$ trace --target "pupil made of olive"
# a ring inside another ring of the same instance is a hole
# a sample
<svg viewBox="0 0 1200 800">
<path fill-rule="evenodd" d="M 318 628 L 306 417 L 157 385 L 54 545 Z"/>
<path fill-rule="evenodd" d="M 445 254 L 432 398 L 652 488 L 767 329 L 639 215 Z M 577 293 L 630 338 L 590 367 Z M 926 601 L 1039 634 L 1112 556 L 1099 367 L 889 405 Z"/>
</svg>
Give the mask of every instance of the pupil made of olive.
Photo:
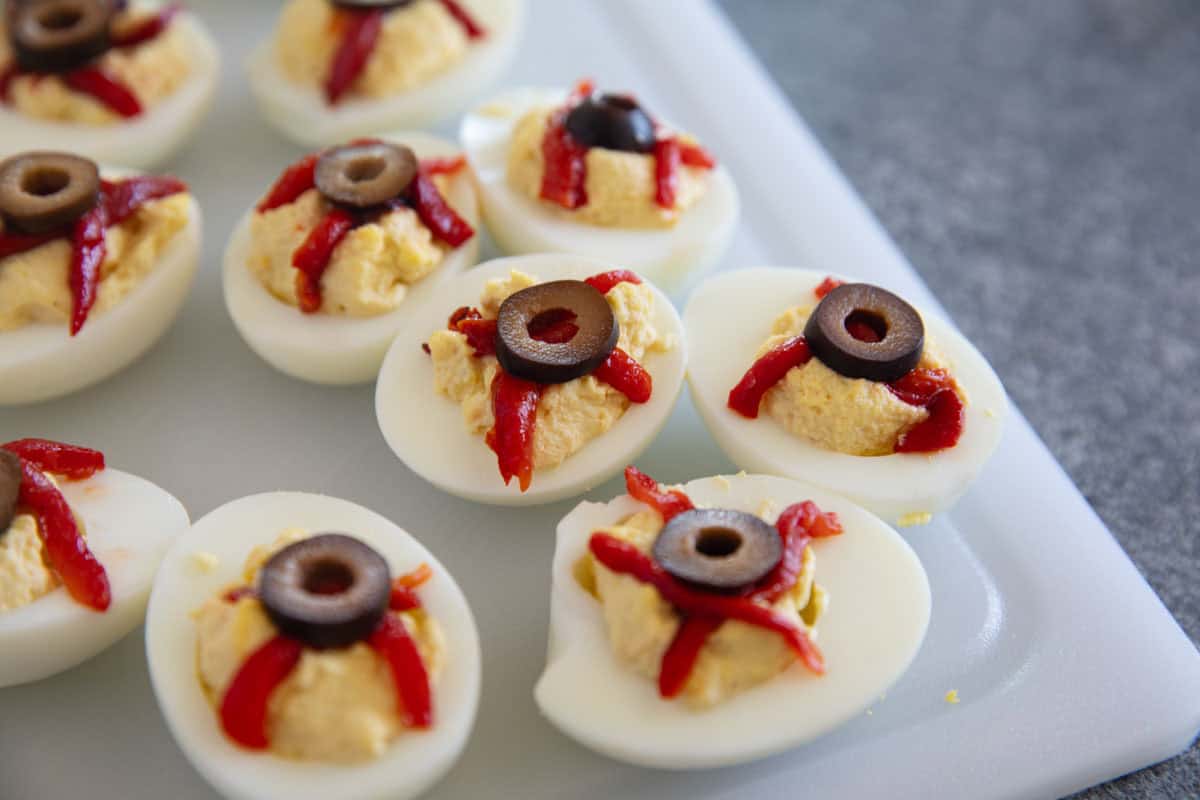
<svg viewBox="0 0 1200 800">
<path fill-rule="evenodd" d="M 22 190 L 32 195 L 43 197 L 54 195 L 66 188 L 70 181 L 70 175 L 64 170 L 53 167 L 44 167 L 46 168 L 29 170 L 23 177 L 21 186 Z"/>
<path fill-rule="evenodd" d="M 302 586 L 307 593 L 322 595 L 341 594 L 348 590 L 354 583 L 354 573 L 343 563 L 330 560 L 322 560 L 310 566 L 305 575 Z"/>
<path fill-rule="evenodd" d="M 730 556 L 738 551 L 743 543 L 742 534 L 732 529 L 716 527 L 718 528 L 704 528 L 698 534 L 695 547 L 698 552 L 705 556 L 717 558 Z"/>
<path fill-rule="evenodd" d="M 82 14 L 78 9 L 62 8 L 53 8 L 38 17 L 38 22 L 45 28 L 52 30 L 65 30 L 75 26 L 82 20 Z"/>
</svg>

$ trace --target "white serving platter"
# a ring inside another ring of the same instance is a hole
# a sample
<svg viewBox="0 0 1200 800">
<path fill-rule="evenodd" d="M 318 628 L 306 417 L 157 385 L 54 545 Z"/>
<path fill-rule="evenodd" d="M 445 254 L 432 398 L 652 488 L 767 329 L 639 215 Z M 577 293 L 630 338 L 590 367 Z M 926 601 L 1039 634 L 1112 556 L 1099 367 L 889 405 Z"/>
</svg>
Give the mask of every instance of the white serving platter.
<svg viewBox="0 0 1200 800">
<path fill-rule="evenodd" d="M 34 407 L 0 410 L 0 439 L 38 434 L 100 446 L 114 466 L 151 478 L 182 499 L 195 519 L 236 496 L 278 489 L 320 491 L 353 500 L 389 517 L 421 539 L 458 578 L 478 619 L 484 655 L 483 695 L 476 730 L 462 760 L 430 797 L 604 798 L 641 797 L 687 800 L 745 797 L 970 798 L 1056 797 L 1168 757 L 1190 744 L 1200 726 L 1200 656 L 1020 415 L 1013 415 L 996 458 L 956 509 L 929 526 L 904 531 L 928 570 L 935 605 L 928 637 L 910 672 L 866 714 L 811 746 L 747 766 L 699 773 L 659 772 L 621 765 L 585 750 L 559 734 L 536 712 L 531 690 L 544 665 L 554 524 L 574 504 L 569 501 L 538 509 L 491 508 L 454 500 L 413 476 L 393 457 L 375 425 L 372 387 L 322 388 L 293 381 L 267 367 L 242 343 L 224 310 L 220 292 L 220 254 L 239 213 L 299 151 L 272 133 L 255 111 L 239 66 L 276 11 L 273 3 L 192 0 L 223 46 L 226 67 L 215 111 L 173 169 L 193 184 L 207 216 L 204 262 L 197 286 L 177 324 L 139 365 L 82 394 Z M 566 84 L 585 74 L 636 91 L 658 112 L 694 130 L 731 169 L 742 190 L 744 217 L 725 268 L 775 263 L 851 272 L 892 286 L 931 306 L 934 299 L 719 13 L 700 0 L 533 0 L 526 42 L 507 84 Z M 95 660 L 42 683 L 0 691 L 0 798 L 209 799 L 214 793 L 189 766 L 168 733 L 151 695 L 140 633 Z M 640 465 L 663 480 L 678 481 L 731 469 L 685 398 Z M 605 500 L 621 491 L 614 480 L 589 496 Z M 943 701 L 948 689 L 959 691 L 958 706 Z"/>
</svg>

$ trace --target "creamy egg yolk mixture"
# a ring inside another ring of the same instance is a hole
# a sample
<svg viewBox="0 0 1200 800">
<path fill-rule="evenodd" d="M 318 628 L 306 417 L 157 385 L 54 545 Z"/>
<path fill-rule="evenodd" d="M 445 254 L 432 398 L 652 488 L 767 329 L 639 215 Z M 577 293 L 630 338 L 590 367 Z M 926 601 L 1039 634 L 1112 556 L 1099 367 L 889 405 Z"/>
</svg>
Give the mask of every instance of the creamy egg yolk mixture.
<svg viewBox="0 0 1200 800">
<path fill-rule="evenodd" d="M 580 585 L 600 602 L 611 646 L 618 659 L 653 682 L 658 679 L 663 656 L 681 624 L 679 615 L 655 588 L 630 576 L 614 573 L 588 553 L 575 565 L 574 574 Z M 725 621 L 706 641 L 680 696 L 691 708 L 708 708 L 775 677 L 793 664 L 797 657 L 778 634 L 734 620 Z M 773 608 L 804 629 L 811 640 L 816 638 L 816 626 L 829 601 L 825 590 L 814 581 L 816 558 L 810 546 L 804 552 L 801 573 L 793 589 L 776 602 Z M 629 542 L 648 555 L 664 523 L 658 511 L 648 510 L 637 513 L 613 526 L 599 531 Z M 758 514 L 767 520 L 772 509 L 766 505 Z"/>
<path fill-rule="evenodd" d="M 351 87 L 351 94 L 367 98 L 379 98 L 413 89 L 450 69 L 466 56 L 469 40 L 463 28 L 438 0 L 417 0 L 407 6 L 390 11 L 386 16 L 381 33 L 362 73 Z M 341 26 L 338 21 L 337 10 L 328 0 L 292 0 L 283 8 L 277 28 L 274 47 L 277 61 L 284 75 L 295 83 L 319 88 L 326 77 L 332 60 L 341 42 Z"/>
<path fill-rule="evenodd" d="M 625 395 L 590 374 L 567 382 L 547 387 L 538 404 L 533 443 L 534 469 L 541 470 L 553 468 L 581 449 L 586 443 L 608 431 L 628 408 L 630 402 Z M 476 357 L 465 335 L 457 331 L 439 330 L 431 335 L 428 343 L 435 374 L 435 388 L 437 392 L 461 404 L 464 422 L 469 432 L 482 438 L 494 425 L 490 386 L 500 367 L 495 356 Z M 622 282 L 605 294 L 620 327 L 619 347 L 639 362 L 649 353 L 669 350 L 675 344 L 654 327 L 655 300 L 653 291 L 648 285 Z M 486 319 L 494 319 L 502 302 L 511 294 L 539 283 L 534 276 L 513 270 L 507 278 L 488 280 L 481 298 L 480 311 Z"/>
<path fill-rule="evenodd" d="M 19 514 L 13 520 L 8 530 L 0 534 L 0 612 L 12 610 L 29 604 L 48 594 L 62 584 L 56 573 L 50 568 L 36 518 L 29 514 Z"/>
<path fill-rule="evenodd" d="M 93 318 L 114 307 L 153 272 L 171 241 L 189 222 L 192 200 L 186 192 L 148 202 L 121 224 L 108 228 L 106 234 L 106 255 L 101 265 L 97 300 L 91 312 Z M 73 246 L 67 238 L 59 238 L 36 248 L 0 260 L 0 333 L 20 328 L 32 323 L 68 324 L 74 306 L 68 279 Z"/>
<path fill-rule="evenodd" d="M 405 727 L 398 714 L 395 684 L 387 662 L 363 641 L 346 648 L 320 651 L 306 647 L 294 671 L 271 693 L 266 725 L 272 753 L 291 759 L 347 763 L 364 761 L 380 756 Z M 250 595 L 229 603 L 222 594 L 208 600 L 192 614 L 197 630 L 197 669 L 200 682 L 213 706 L 218 708 L 224 692 L 245 660 L 277 633 L 258 600 Z M 445 644 L 440 625 L 422 609 L 389 613 L 399 617 L 415 642 L 434 686 L 445 661 Z M 303 529 L 288 529 L 269 545 L 255 548 L 245 561 L 242 586 L 255 585 L 260 569 L 275 552 L 310 535 Z"/>
</svg>

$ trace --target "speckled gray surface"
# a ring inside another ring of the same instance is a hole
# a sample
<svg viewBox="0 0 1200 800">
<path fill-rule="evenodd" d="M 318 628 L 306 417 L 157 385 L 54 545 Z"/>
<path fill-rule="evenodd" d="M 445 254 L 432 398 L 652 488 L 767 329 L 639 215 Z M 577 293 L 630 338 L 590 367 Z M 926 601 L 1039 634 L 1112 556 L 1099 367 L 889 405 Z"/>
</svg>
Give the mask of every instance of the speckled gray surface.
<svg viewBox="0 0 1200 800">
<path fill-rule="evenodd" d="M 1189 0 L 924 0 L 900 3 L 871 0 L 722 0 L 722 5 L 807 121 L 960 325 L 994 364 L 1010 393 L 1193 640 L 1200 640 L 1200 338 L 1194 316 L 1200 301 L 1200 154 L 1200 82 L 1200 4 Z M 1077 796 L 1087 798 L 1200 797 L 1200 746 L 1180 757 Z"/>
</svg>

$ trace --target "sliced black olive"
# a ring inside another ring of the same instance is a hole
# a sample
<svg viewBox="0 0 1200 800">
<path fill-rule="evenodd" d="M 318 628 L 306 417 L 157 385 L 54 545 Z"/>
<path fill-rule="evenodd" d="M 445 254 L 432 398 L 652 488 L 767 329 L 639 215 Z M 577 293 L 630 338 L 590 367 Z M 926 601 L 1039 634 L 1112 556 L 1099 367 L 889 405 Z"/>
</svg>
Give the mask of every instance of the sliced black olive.
<svg viewBox="0 0 1200 800">
<path fill-rule="evenodd" d="M 16 515 L 16 510 L 22 476 L 20 461 L 16 455 L 6 450 L 0 449 L 0 537 L 7 531 Z"/>
<path fill-rule="evenodd" d="M 317 649 L 342 648 L 362 640 L 372 633 L 387 610 L 391 588 L 388 565 L 379 553 L 359 540 L 343 534 L 328 533 L 314 536 L 284 548 L 269 559 L 260 572 L 258 595 L 268 615 L 280 632 Z"/>
<path fill-rule="evenodd" d="M 88 159 L 66 153 L 32 152 L 12 157 L 0 164 L 0 212 L 11 226 L 32 235 L 53 231 L 74 221 L 96 205 L 100 188 L 100 176 L 96 164 Z"/>
<path fill-rule="evenodd" d="M 64 72 L 83 65 L 105 52 L 109 46 L 109 30 L 115 7 L 110 0 L 33 0 L 15 5 L 12 11 L 10 38 L 17 62 L 23 69 L 36 72 Z"/>
<path fill-rule="evenodd" d="M 334 6 L 351 9 L 364 10 L 371 10 L 375 9 L 388 10 L 406 6 L 412 4 L 416 0 L 330 0 Z"/>
<path fill-rule="evenodd" d="M 361 208 L 376 206 L 398 197 L 409 185 L 417 173 L 418 165 L 416 156 L 410 148 L 386 143 L 374 143 L 339 147 L 328 151 L 319 159 L 315 173 L 316 188 L 331 202 Z"/>
<path fill-rule="evenodd" d="M 559 280 L 536 285 L 510 295 L 501 305 L 498 312 L 496 345 L 497 357 L 502 367 L 514 376 L 544 384 L 564 383 L 592 372 L 604 361 L 616 346 L 619 336 L 619 325 L 604 295 L 589 284 L 575 280 Z M 538 332 L 552 322 L 566 322 L 576 327 L 576 332 L 566 341 L 544 341 Z"/>
<path fill-rule="evenodd" d="M 678 579 L 715 591 L 728 592 L 743 588 L 760 579 L 773 569 L 782 557 L 782 541 L 776 529 L 755 515 L 741 511 L 718 509 L 695 509 L 678 514 L 672 518 L 657 536 L 652 553 L 662 567 Z"/>
<path fill-rule="evenodd" d="M 878 287 L 866 284 L 844 284 L 831 291 L 823 298 L 807 321 L 804 333 L 813 354 L 828 367 L 843 376 L 882 382 L 895 381 L 916 367 L 922 355 L 924 340 L 924 327 L 920 316 L 912 306 L 894 294 Z M 852 331 L 869 331 L 871 335 L 858 338 Z"/>
<path fill-rule="evenodd" d="M 605 94 L 598 97 L 588 96 L 569 113 L 565 122 L 566 129 L 579 143 L 587 147 L 598 147 L 626 152 L 647 153 L 654 149 L 656 137 L 654 123 L 634 99 L 621 95 Z"/>
</svg>

